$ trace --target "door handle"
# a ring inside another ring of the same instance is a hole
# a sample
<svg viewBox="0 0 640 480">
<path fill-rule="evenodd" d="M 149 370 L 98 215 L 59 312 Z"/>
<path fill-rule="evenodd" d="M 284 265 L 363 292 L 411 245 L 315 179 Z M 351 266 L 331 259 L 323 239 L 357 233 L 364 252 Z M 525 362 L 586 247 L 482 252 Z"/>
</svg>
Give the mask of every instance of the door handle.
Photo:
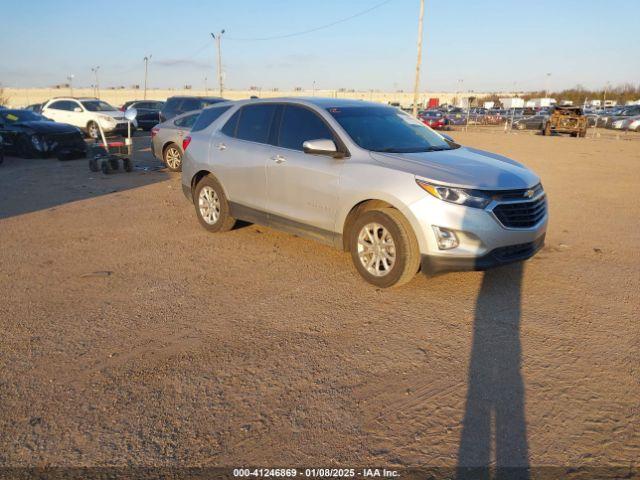
<svg viewBox="0 0 640 480">
<path fill-rule="evenodd" d="M 227 148 L 225 144 L 223 143 L 218 143 L 216 146 L 217 149 L 223 151 L 221 150 L 225 150 Z"/>
<path fill-rule="evenodd" d="M 286 162 L 286 158 L 283 156 L 278 154 L 270 158 L 278 164 L 280 164 Z"/>
</svg>

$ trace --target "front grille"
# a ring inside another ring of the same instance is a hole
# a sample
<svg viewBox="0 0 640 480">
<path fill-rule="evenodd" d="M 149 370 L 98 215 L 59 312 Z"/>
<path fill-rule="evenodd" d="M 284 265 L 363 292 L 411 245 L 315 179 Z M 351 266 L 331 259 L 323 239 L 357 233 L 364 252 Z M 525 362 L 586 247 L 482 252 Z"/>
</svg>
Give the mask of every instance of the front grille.
<svg viewBox="0 0 640 480">
<path fill-rule="evenodd" d="M 523 189 L 509 190 L 495 191 L 491 192 L 493 199 L 497 201 L 514 200 L 525 200 L 529 198 L 535 198 L 544 191 L 540 183 L 531 189 Z M 530 190 L 533 191 L 529 194 Z"/>
<path fill-rule="evenodd" d="M 492 255 L 501 262 L 508 262 L 522 260 L 529 258 L 541 247 L 544 240 L 544 236 L 536 241 L 527 243 L 508 246 L 498 248 L 492 251 Z"/>
<path fill-rule="evenodd" d="M 546 213 L 546 196 L 544 194 L 535 200 L 524 202 L 516 202 L 500 204 L 493 209 L 493 212 L 497 218 L 505 227 L 512 228 L 529 228 L 538 224 L 544 217 Z"/>
</svg>

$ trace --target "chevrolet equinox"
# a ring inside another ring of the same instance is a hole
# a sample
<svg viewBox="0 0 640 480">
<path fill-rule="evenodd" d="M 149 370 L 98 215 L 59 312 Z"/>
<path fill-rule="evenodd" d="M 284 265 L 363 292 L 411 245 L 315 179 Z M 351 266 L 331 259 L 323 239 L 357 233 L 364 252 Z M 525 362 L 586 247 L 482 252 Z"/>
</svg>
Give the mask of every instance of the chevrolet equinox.
<svg viewBox="0 0 640 480">
<path fill-rule="evenodd" d="M 543 246 L 548 219 L 546 197 L 539 178 L 522 164 L 499 155 L 460 145 L 395 107 L 360 101 L 317 98 L 313 97 L 254 100 L 221 103 L 204 110 L 183 142 L 184 155 L 182 178 L 183 192 L 193 204 L 200 224 L 210 232 L 229 231 L 238 219 L 313 238 L 349 252 L 356 269 L 368 282 L 383 288 L 408 282 L 420 269 L 427 274 L 455 270 L 481 270 L 530 258 Z"/>
</svg>

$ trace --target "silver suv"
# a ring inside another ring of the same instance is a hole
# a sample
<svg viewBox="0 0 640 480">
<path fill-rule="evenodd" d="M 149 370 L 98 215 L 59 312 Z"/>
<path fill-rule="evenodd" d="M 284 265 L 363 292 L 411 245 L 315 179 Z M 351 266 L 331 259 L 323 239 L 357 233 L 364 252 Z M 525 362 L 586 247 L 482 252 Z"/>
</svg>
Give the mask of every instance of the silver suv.
<svg viewBox="0 0 640 480">
<path fill-rule="evenodd" d="M 317 98 L 286 98 L 223 103 L 204 110 L 183 142 L 184 157 L 182 179 L 183 192 L 194 204 L 197 217 L 204 228 L 214 233 L 228 230 L 240 219 L 307 236 L 350 252 L 356 268 L 367 281 L 381 288 L 408 282 L 420 269 L 429 274 L 451 270 L 480 270 L 530 258 L 542 247 L 548 220 L 546 198 L 539 177 L 522 165 L 502 156 L 459 145 L 396 108 L 368 102 Z"/>
</svg>

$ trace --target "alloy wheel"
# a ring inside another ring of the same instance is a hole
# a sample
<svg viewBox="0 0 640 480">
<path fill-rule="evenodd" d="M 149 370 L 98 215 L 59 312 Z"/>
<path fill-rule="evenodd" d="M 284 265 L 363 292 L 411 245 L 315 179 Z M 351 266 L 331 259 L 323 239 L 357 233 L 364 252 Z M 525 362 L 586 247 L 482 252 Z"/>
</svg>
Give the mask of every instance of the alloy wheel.
<svg viewBox="0 0 640 480">
<path fill-rule="evenodd" d="M 208 225 L 214 225 L 220 217 L 220 201 L 218 195 L 212 187 L 208 186 L 204 186 L 200 191 L 198 201 L 199 210 L 202 218 Z"/>
<path fill-rule="evenodd" d="M 393 238 L 390 232 L 383 226 L 377 223 L 368 223 L 360 231 L 358 237 L 358 256 L 361 263 L 368 272 L 373 275 L 379 277 L 387 275 L 392 269 L 396 261 L 396 246 Z"/>
<path fill-rule="evenodd" d="M 169 147 L 166 152 L 165 157 L 167 165 L 172 169 L 178 169 L 181 164 L 181 154 L 179 150 L 175 147 Z"/>
</svg>

